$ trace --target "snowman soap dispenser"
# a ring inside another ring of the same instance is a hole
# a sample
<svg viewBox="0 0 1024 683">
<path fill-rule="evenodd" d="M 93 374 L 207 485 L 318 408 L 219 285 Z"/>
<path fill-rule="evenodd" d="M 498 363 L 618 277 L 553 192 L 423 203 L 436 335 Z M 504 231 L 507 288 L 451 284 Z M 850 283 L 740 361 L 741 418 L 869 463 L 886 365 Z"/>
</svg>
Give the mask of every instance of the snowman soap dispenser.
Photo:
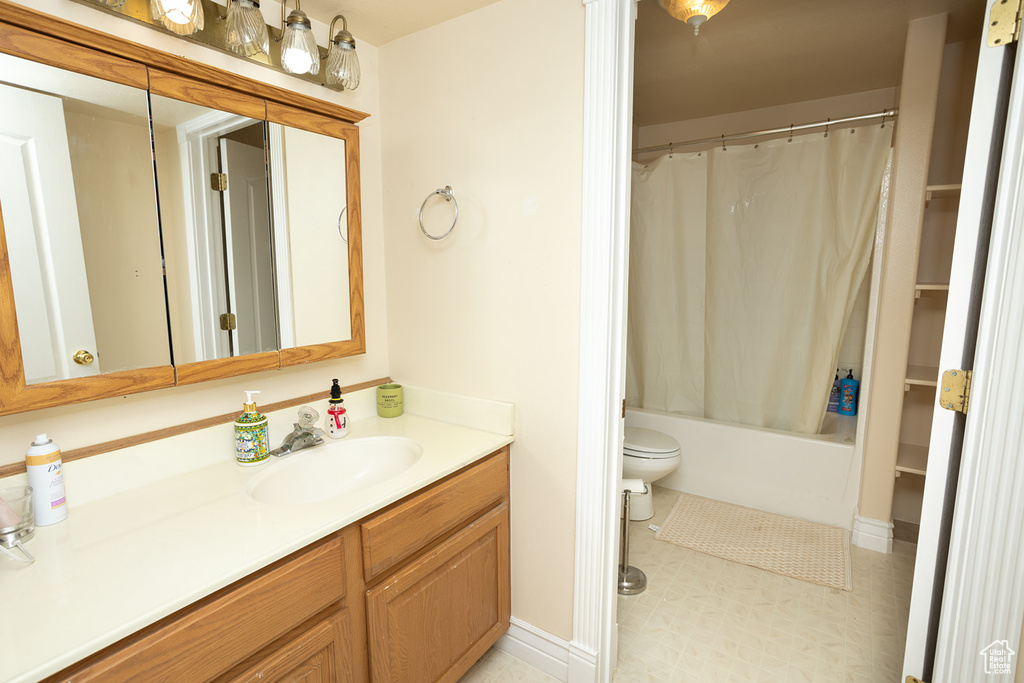
<svg viewBox="0 0 1024 683">
<path fill-rule="evenodd" d="M 348 432 L 347 419 L 347 415 L 338 379 L 334 379 L 331 389 L 331 395 L 325 424 L 327 435 L 332 438 L 338 439 L 346 436 Z"/>
</svg>

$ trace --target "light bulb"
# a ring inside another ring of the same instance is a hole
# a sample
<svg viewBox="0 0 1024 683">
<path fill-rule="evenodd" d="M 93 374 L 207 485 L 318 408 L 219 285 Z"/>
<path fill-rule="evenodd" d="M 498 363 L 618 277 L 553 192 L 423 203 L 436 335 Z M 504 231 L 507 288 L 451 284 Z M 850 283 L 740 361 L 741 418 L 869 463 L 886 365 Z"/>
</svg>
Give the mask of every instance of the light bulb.
<svg viewBox="0 0 1024 683">
<path fill-rule="evenodd" d="M 360 82 L 361 74 L 359 60 L 355 48 L 354 38 L 348 32 L 344 30 L 338 32 L 331 44 L 327 58 L 327 85 L 340 85 L 346 90 L 353 90 L 357 88 Z"/>
<path fill-rule="evenodd" d="M 180 35 L 189 35 L 204 28 L 204 15 L 200 0 L 151 0 L 151 11 L 154 18 L 158 20 L 168 29 Z"/>
<path fill-rule="evenodd" d="M 314 75 L 319 74 L 319 51 L 311 30 L 311 24 L 307 16 L 300 10 L 293 10 L 288 16 L 282 40 L 281 55 L 282 66 L 286 72 L 294 74 L 303 74 L 308 73 Z"/>
<path fill-rule="evenodd" d="M 226 27 L 226 44 L 233 52 L 247 57 L 260 53 L 269 55 L 269 37 L 266 24 L 259 8 L 259 3 L 255 0 L 228 0 Z"/>
</svg>

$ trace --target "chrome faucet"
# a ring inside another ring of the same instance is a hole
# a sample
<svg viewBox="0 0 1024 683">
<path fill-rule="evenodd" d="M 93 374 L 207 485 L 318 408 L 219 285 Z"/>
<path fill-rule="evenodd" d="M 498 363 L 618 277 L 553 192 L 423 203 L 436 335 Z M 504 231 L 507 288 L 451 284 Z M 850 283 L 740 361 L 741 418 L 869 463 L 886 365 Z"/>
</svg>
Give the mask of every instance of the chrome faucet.
<svg viewBox="0 0 1024 683">
<path fill-rule="evenodd" d="M 299 422 L 295 423 L 293 431 L 286 436 L 281 446 L 270 451 L 272 456 L 282 457 L 303 449 L 310 448 L 324 443 L 322 436 L 325 432 L 314 426 L 319 419 L 319 413 L 314 409 L 308 406 L 303 406 L 299 411 L 298 416 Z"/>
</svg>

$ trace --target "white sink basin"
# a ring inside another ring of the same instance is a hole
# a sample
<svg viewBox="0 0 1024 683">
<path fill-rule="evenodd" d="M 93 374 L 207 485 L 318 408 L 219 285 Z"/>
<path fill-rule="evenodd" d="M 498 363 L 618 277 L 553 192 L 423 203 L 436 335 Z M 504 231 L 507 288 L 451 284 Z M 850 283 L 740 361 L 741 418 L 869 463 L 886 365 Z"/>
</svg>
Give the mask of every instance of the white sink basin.
<svg viewBox="0 0 1024 683">
<path fill-rule="evenodd" d="M 299 451 L 273 464 L 250 482 L 246 493 L 257 502 L 273 504 L 314 502 L 332 498 L 380 483 L 404 471 L 414 464 L 422 454 L 422 446 L 417 442 L 409 438 L 383 436 L 337 441 L 325 437 L 326 444 Z"/>
</svg>

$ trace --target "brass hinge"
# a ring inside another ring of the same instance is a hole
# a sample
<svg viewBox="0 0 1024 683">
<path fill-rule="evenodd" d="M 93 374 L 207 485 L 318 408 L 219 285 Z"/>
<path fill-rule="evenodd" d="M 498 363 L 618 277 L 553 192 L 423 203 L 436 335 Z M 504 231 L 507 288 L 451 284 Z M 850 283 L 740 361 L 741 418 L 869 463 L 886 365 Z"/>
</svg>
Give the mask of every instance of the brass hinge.
<svg viewBox="0 0 1024 683">
<path fill-rule="evenodd" d="M 622 402 L 622 418 L 625 419 L 626 413 L 626 408 L 625 399 L 623 399 Z"/>
<path fill-rule="evenodd" d="M 988 47 L 996 47 L 1015 42 L 1019 39 L 1021 20 L 1022 0 L 998 0 L 992 7 L 989 19 L 989 25 L 987 43 Z"/>
<path fill-rule="evenodd" d="M 236 318 L 235 314 L 230 313 L 220 314 L 220 326 L 221 330 L 227 331 L 236 329 Z"/>
<path fill-rule="evenodd" d="M 967 414 L 972 372 L 958 369 L 944 371 L 942 378 L 939 401 L 941 406 L 949 410 Z"/>
<path fill-rule="evenodd" d="M 916 677 L 909 675 L 905 677 L 905 683 L 925 683 L 924 681 Z"/>
<path fill-rule="evenodd" d="M 227 175 L 224 173 L 211 173 L 211 187 L 214 191 L 223 192 L 227 190 Z"/>
</svg>

